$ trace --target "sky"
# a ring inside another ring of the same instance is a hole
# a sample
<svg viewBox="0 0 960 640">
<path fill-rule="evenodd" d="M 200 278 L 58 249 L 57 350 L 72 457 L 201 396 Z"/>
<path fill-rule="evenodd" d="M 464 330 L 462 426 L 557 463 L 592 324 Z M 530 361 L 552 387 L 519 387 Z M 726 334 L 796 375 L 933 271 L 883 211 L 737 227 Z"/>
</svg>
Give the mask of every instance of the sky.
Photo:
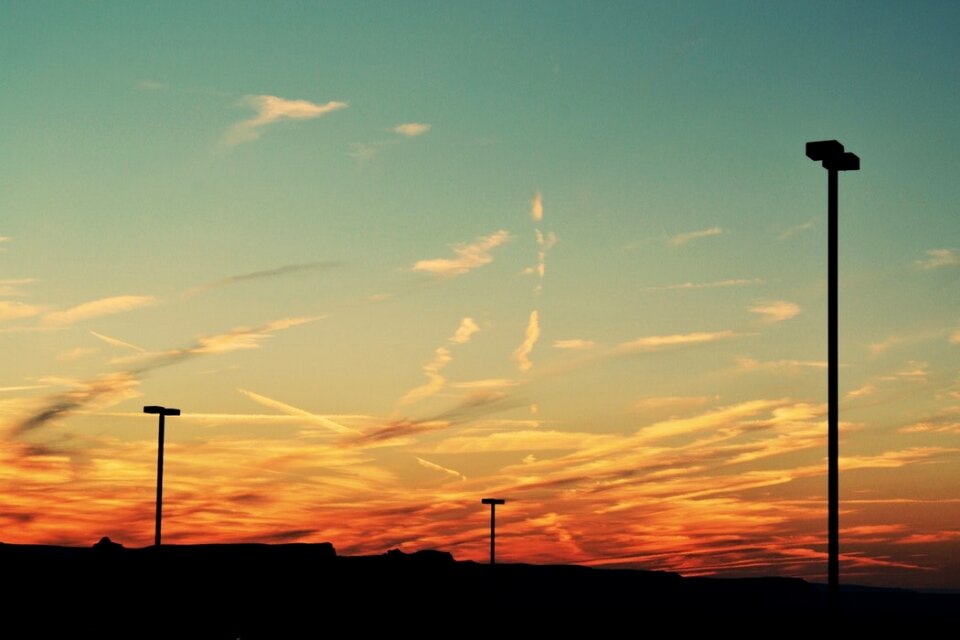
<svg viewBox="0 0 960 640">
<path fill-rule="evenodd" d="M 497 555 L 502 560 L 670 570 L 690 575 L 826 577 L 826 171 L 803 155 L 807 140 L 837 139 L 861 158 L 862 170 L 840 175 L 841 568 L 845 582 L 960 589 L 960 179 L 960 39 L 960 4 L 945 2 L 606 2 L 238 2 L 3 3 L 0 13 L 0 541 L 87 546 L 104 535 L 129 547 L 152 544 L 158 427 L 143 405 L 179 407 L 166 429 L 163 529 L 165 543 L 329 541 L 345 555 L 438 547 L 462 559 L 486 559 L 489 515 L 479 498 L 499 496 Z"/>
</svg>

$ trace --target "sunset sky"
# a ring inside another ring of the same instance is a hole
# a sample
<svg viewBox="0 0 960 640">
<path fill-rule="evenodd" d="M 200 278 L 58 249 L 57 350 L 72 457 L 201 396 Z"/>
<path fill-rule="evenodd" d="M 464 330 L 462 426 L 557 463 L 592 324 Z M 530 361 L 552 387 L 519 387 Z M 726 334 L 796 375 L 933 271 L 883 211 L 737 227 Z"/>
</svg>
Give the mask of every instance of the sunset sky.
<svg viewBox="0 0 960 640">
<path fill-rule="evenodd" d="M 90 545 L 104 535 L 131 547 L 152 544 L 157 425 L 146 403 L 182 408 L 167 424 L 164 542 L 329 541 L 345 554 L 438 548 L 464 559 L 485 559 L 489 518 L 480 497 L 506 498 L 498 513 L 498 559 L 676 570 L 689 575 L 788 575 L 823 581 L 826 568 L 826 171 L 803 156 L 805 141 L 836 138 L 861 157 L 862 170 L 840 178 L 841 518 L 842 581 L 882 585 L 960 588 L 960 38 L 960 4 L 945 2 L 547 2 L 96 2 L 6 2 L 0 11 L 0 542 Z"/>
</svg>

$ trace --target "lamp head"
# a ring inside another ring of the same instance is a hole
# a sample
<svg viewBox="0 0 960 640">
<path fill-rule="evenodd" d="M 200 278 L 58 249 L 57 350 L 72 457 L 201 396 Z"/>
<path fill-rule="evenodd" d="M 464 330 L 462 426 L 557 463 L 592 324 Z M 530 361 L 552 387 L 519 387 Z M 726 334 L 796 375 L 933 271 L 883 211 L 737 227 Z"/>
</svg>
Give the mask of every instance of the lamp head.
<svg viewBox="0 0 960 640">
<path fill-rule="evenodd" d="M 842 144 L 835 140 L 826 140 L 824 141 L 816 141 L 806 143 L 806 154 L 809 159 L 816 161 L 823 161 L 841 154 L 845 151 Z"/>
<path fill-rule="evenodd" d="M 839 155 L 828 158 L 823 160 L 823 167 L 829 170 L 846 171 L 854 171 L 860 169 L 860 158 L 855 154 L 850 152 L 846 152 Z"/>
<path fill-rule="evenodd" d="M 860 169 L 859 156 L 850 152 L 845 152 L 842 144 L 835 140 L 806 142 L 806 156 L 812 160 L 821 162 L 824 169 L 839 171 L 852 171 Z"/>
<path fill-rule="evenodd" d="M 499 505 L 505 504 L 505 499 L 487 498 L 483 498 L 481 501 L 482 504 Z"/>
<path fill-rule="evenodd" d="M 179 408 L 170 408 L 154 405 L 144 406 L 143 412 L 147 414 L 159 414 L 167 416 L 178 416 L 182 414 Z"/>
</svg>

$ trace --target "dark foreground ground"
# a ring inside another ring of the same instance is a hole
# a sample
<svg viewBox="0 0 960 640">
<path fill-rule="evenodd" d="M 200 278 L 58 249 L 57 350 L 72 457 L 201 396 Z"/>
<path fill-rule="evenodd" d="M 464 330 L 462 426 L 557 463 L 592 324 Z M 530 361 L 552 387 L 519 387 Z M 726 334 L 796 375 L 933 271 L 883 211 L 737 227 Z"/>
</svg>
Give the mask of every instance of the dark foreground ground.
<svg viewBox="0 0 960 640">
<path fill-rule="evenodd" d="M 2 589 L 0 636 L 9 637 L 200 637 L 364 637 L 392 630 L 396 636 L 443 635 L 473 638 L 524 628 L 562 630 L 592 628 L 598 638 L 615 634 L 660 636 L 663 622 L 682 637 L 731 622 L 752 635 L 789 631 L 828 620 L 824 588 L 793 578 L 739 579 L 684 578 L 674 573 L 515 564 L 489 565 L 456 561 L 447 553 L 430 551 L 406 554 L 395 551 L 379 556 L 338 557 L 330 544 L 325 544 L 165 546 L 161 548 L 126 549 L 110 543 L 81 548 L 0 544 L 0 582 Z M 960 595 L 923 594 L 904 590 L 845 588 L 839 620 L 872 626 L 887 620 L 908 622 L 915 630 L 960 615 Z M 11 628 L 28 630 L 15 636 L 6 634 Z"/>
</svg>

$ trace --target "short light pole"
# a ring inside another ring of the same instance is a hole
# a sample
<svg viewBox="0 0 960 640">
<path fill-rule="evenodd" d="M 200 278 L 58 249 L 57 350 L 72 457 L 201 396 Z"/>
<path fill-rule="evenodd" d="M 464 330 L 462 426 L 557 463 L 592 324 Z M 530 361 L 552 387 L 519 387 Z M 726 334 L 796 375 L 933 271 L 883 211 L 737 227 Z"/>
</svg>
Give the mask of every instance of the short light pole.
<svg viewBox="0 0 960 640">
<path fill-rule="evenodd" d="M 828 596 L 831 608 L 837 609 L 839 601 L 839 420 L 838 353 L 839 349 L 838 326 L 838 171 L 855 171 L 861 169 L 859 156 L 844 150 L 844 146 L 836 140 L 807 142 L 805 155 L 812 160 L 822 162 L 822 166 L 828 171 Z"/>
<path fill-rule="evenodd" d="M 490 564 L 495 565 L 495 515 L 496 505 L 501 505 L 505 504 L 505 499 L 489 498 L 483 498 L 480 503 L 490 505 L 491 509 L 490 530 Z"/>
<path fill-rule="evenodd" d="M 159 414 L 158 454 L 156 496 L 155 527 L 155 544 L 158 548 L 161 544 L 162 495 L 165 419 L 166 416 L 179 416 L 181 413 L 180 409 L 152 405 L 143 407 L 144 414 Z"/>
</svg>

